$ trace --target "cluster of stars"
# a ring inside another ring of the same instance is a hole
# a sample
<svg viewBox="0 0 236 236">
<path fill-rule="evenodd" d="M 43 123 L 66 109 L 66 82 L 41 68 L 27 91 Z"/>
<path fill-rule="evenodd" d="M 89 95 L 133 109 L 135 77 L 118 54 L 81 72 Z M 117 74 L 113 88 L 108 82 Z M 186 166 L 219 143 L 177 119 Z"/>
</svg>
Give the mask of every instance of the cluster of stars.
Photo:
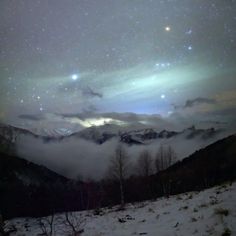
<svg viewBox="0 0 236 236">
<path fill-rule="evenodd" d="M 167 68 L 171 66 L 171 63 L 167 62 L 168 63 L 157 63 L 156 62 L 155 67 L 159 69 L 160 68 L 165 69 L 163 68 Z"/>
</svg>

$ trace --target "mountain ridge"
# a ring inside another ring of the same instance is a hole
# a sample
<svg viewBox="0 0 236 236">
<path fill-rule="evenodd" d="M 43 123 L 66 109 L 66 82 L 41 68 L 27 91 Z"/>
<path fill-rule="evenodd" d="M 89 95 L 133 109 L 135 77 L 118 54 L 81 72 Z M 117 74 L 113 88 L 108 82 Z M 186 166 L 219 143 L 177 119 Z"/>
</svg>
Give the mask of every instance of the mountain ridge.
<svg viewBox="0 0 236 236">
<path fill-rule="evenodd" d="M 64 139 L 76 137 L 91 141 L 98 144 L 102 144 L 107 141 L 115 137 L 117 137 L 121 142 L 132 145 L 133 144 L 145 144 L 145 142 L 149 140 L 169 138 L 183 134 L 186 134 L 185 139 L 191 139 L 197 136 L 202 138 L 207 139 L 214 136 L 223 131 L 222 129 L 216 129 L 213 127 L 206 129 L 198 129 L 192 126 L 181 131 L 172 131 L 164 129 L 160 131 L 154 128 L 145 128 L 130 130 L 128 128 L 124 129 L 124 128 L 118 125 L 111 124 L 107 124 L 100 126 L 94 126 L 66 135 L 59 135 L 54 136 L 40 135 L 35 133 L 30 130 L 16 127 L 8 125 L 4 125 L 0 124 L 0 138 L 1 136 L 5 139 L 7 139 L 11 142 L 14 143 L 19 135 L 29 135 L 35 138 L 39 138 L 46 142 L 55 141 L 59 141 Z"/>
</svg>

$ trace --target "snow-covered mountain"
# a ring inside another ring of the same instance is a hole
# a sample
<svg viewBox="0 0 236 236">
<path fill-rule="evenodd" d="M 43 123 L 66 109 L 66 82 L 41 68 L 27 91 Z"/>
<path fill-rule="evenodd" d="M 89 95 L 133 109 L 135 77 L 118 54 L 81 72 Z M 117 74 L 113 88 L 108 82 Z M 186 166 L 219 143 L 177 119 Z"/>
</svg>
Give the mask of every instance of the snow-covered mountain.
<svg viewBox="0 0 236 236">
<path fill-rule="evenodd" d="M 28 130 L 12 126 L 3 124 L 0 123 L 0 151 L 10 153 L 14 153 L 16 148 L 17 138 L 23 135 L 30 136 L 35 138 L 38 136 Z"/>
<path fill-rule="evenodd" d="M 182 131 L 174 131 L 166 130 L 158 131 L 158 129 L 151 128 L 139 129 L 132 130 L 131 128 L 112 124 L 107 124 L 100 126 L 95 126 L 83 129 L 82 131 L 73 131 L 64 127 L 60 128 L 50 129 L 41 129 L 41 131 L 35 130 L 34 131 L 7 125 L 0 124 L 0 135 L 6 139 L 14 143 L 19 136 L 25 135 L 43 139 L 49 141 L 57 141 L 66 138 L 71 137 L 75 137 L 84 139 L 99 144 L 101 144 L 115 137 L 119 139 L 121 142 L 129 144 L 146 144 L 156 139 L 166 139 L 174 137 L 181 136 L 185 139 L 195 139 L 193 138 L 207 139 L 212 138 L 221 132 L 222 130 L 212 128 L 206 129 L 198 129 L 193 126 Z"/>
<path fill-rule="evenodd" d="M 0 130 L 0 135 L 2 134 L 5 138 L 0 138 L 0 142 L 6 143 L 6 150 L 28 160 L 40 165 L 44 165 L 57 172 L 70 178 L 75 178 L 79 175 L 85 178 L 89 178 L 98 179 L 103 177 L 106 171 L 110 158 L 113 154 L 118 143 L 124 143 L 132 163 L 135 164 L 140 153 L 145 149 L 149 151 L 154 159 L 160 145 L 172 146 L 177 156 L 178 160 L 181 160 L 195 151 L 205 147 L 210 144 L 228 135 L 222 131 L 214 129 L 198 129 L 193 127 L 180 131 L 171 131 L 165 130 L 159 131 L 156 129 L 130 129 L 121 127 L 117 125 L 105 125 L 103 126 L 87 128 L 83 130 L 67 136 L 43 136 L 37 135 L 27 130 L 8 126 Z M 99 159 L 99 163 L 95 167 L 92 163 L 98 162 Z M 10 142 L 14 136 L 14 142 Z M 8 137 L 7 142 L 5 137 Z"/>
<path fill-rule="evenodd" d="M 0 136 L 3 137 L 8 140 L 12 142 L 15 142 L 15 138 L 16 139 L 18 135 L 22 135 L 22 134 L 26 135 L 30 135 L 37 136 L 37 135 L 29 130 L 22 128 L 0 123 Z"/>
<path fill-rule="evenodd" d="M 181 136 L 185 139 L 192 139 L 196 138 L 203 139 L 208 139 L 213 138 L 223 130 L 217 130 L 213 128 L 205 129 L 198 129 L 193 126 L 182 131 L 172 131 L 166 130 L 158 131 L 158 129 L 148 128 L 144 129 L 128 130 L 126 127 L 126 131 L 120 127 L 116 125 L 110 125 L 108 124 L 103 126 L 97 127 L 92 127 L 88 128 L 76 133 L 72 134 L 71 136 L 82 138 L 87 140 L 92 141 L 98 144 L 101 144 L 115 137 L 117 137 L 121 142 L 132 145 L 133 144 L 149 144 L 153 141 L 159 139 L 167 139 L 175 137 L 179 137 Z"/>
</svg>

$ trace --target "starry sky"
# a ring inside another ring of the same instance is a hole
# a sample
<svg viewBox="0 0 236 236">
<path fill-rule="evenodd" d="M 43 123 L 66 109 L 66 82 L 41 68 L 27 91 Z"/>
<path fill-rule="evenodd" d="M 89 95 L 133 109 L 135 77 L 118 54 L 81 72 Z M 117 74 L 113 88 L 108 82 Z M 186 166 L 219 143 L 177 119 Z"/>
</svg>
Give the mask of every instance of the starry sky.
<svg viewBox="0 0 236 236">
<path fill-rule="evenodd" d="M 15 124 L 23 122 L 33 115 L 40 117 L 55 114 L 51 118 L 55 119 L 56 115 L 71 117 L 75 114 L 108 114 L 115 113 L 156 114 L 164 118 L 173 120 L 194 119 L 201 121 L 212 120 L 216 122 L 231 122 L 236 114 L 236 0 L 138 0 L 134 1 L 120 0 L 9 0 L 1 0 L 0 5 L 0 121 Z"/>
</svg>

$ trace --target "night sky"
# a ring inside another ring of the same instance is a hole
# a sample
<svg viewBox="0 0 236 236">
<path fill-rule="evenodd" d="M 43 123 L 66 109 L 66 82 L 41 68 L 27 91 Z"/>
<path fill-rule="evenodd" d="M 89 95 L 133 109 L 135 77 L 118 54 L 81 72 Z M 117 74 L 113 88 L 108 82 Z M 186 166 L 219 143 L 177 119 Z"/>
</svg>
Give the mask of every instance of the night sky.
<svg viewBox="0 0 236 236">
<path fill-rule="evenodd" d="M 139 0 L 135 1 L 119 0 L 49 0 L 1 0 L 0 5 L 0 120 L 7 123 L 23 125 L 30 116 L 49 117 L 53 120 L 56 117 L 77 114 L 95 114 L 122 113 L 127 112 L 141 114 L 158 114 L 164 119 L 195 119 L 199 121 L 232 122 L 236 113 L 236 1 L 232 0 Z"/>
</svg>

